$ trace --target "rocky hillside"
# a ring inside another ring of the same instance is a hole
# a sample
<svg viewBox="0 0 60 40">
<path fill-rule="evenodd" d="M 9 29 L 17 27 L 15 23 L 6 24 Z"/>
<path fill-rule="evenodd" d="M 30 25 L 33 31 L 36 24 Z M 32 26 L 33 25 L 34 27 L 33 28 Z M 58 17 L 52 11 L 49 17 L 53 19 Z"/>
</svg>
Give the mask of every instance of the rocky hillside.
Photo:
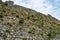
<svg viewBox="0 0 60 40">
<path fill-rule="evenodd" d="M 49 40 L 53 38 L 57 35 L 60 34 L 60 21 L 56 19 L 50 15 L 45 15 L 39 12 L 37 12 L 31 9 L 23 7 L 18 5 L 14 5 L 12 1 L 8 1 L 4 2 L 0 2 L 0 40 Z"/>
</svg>

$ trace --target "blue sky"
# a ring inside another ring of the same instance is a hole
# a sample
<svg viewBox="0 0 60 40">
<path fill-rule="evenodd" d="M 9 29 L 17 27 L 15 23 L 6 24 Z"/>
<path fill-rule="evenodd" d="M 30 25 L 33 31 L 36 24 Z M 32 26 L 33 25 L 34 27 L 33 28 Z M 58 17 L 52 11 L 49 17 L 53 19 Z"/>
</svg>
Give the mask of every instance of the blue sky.
<svg viewBox="0 0 60 40">
<path fill-rule="evenodd" d="M 60 0 L 17 0 L 19 1 L 15 0 L 11 0 L 15 2 L 14 3 L 25 7 L 33 9 L 46 15 L 49 14 L 60 20 Z M 2 1 L 7 1 L 5 0 L 4 0 Z"/>
</svg>

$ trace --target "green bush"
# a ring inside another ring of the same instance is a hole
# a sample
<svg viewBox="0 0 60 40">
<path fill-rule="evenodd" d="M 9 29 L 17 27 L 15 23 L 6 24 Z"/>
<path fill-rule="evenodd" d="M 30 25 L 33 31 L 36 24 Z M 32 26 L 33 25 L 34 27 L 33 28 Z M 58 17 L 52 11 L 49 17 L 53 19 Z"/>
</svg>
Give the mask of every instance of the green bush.
<svg viewBox="0 0 60 40">
<path fill-rule="evenodd" d="M 12 24 L 8 22 L 7 25 L 9 25 L 11 28 Z"/>
<path fill-rule="evenodd" d="M 22 40 L 27 40 L 27 38 L 22 38 Z"/>
<path fill-rule="evenodd" d="M 34 34 L 35 33 L 35 29 L 34 28 L 28 31 L 28 33 L 30 33 Z"/>
<path fill-rule="evenodd" d="M 53 28 L 49 28 L 49 30 L 47 36 L 50 38 L 52 38 L 56 36 L 56 34 Z"/>
<path fill-rule="evenodd" d="M 5 31 L 5 32 L 10 33 L 9 29 L 8 29 L 6 30 Z"/>
<path fill-rule="evenodd" d="M 31 16 L 29 15 L 28 14 L 27 19 L 30 19 Z"/>
<path fill-rule="evenodd" d="M 3 13 L 0 13 L 0 18 L 4 17 L 3 16 Z"/>
<path fill-rule="evenodd" d="M 17 18 L 19 18 L 19 15 L 16 15 Z"/>
<path fill-rule="evenodd" d="M 5 2 L 5 6 L 8 6 L 7 2 L 6 4 Z"/>
<path fill-rule="evenodd" d="M 31 19 L 29 18 L 34 17 L 34 15 L 29 15 L 28 14 L 27 19 Z"/>
<path fill-rule="evenodd" d="M 23 28 L 21 27 L 18 29 L 21 30 Z"/>
<path fill-rule="evenodd" d="M 24 20 L 25 19 L 21 18 L 20 17 L 19 24 L 23 24 Z"/>
<path fill-rule="evenodd" d="M 3 36 L 4 40 L 8 37 L 7 36 L 5 33 Z"/>
<path fill-rule="evenodd" d="M 39 28 L 43 27 L 44 24 L 43 21 L 39 21 L 37 25 Z"/>
</svg>

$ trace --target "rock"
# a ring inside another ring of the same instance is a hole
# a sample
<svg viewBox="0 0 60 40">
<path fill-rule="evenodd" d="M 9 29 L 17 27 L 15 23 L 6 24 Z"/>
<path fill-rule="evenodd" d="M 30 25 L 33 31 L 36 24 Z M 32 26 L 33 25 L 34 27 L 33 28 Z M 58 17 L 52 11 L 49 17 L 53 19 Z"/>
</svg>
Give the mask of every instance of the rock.
<svg viewBox="0 0 60 40">
<path fill-rule="evenodd" d="M 3 1 L 1 0 L 0 0 L 1 3 Z"/>
<path fill-rule="evenodd" d="M 6 1 L 5 4 L 9 7 L 10 7 L 14 5 L 14 2 L 12 1 Z"/>
</svg>

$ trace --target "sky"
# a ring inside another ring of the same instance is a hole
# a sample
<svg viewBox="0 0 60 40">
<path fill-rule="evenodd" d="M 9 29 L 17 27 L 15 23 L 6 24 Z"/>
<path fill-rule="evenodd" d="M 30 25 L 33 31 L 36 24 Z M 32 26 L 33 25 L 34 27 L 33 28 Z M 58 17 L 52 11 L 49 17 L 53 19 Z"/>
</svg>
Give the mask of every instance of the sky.
<svg viewBox="0 0 60 40">
<path fill-rule="evenodd" d="M 19 1 L 15 0 L 10 0 L 15 2 L 13 3 L 16 4 L 29 8 L 33 9 L 46 15 L 50 14 L 51 15 L 56 18 L 60 20 L 60 0 L 17 0 Z M 1 1 L 5 1 L 7 0 L 3 0 Z"/>
</svg>

